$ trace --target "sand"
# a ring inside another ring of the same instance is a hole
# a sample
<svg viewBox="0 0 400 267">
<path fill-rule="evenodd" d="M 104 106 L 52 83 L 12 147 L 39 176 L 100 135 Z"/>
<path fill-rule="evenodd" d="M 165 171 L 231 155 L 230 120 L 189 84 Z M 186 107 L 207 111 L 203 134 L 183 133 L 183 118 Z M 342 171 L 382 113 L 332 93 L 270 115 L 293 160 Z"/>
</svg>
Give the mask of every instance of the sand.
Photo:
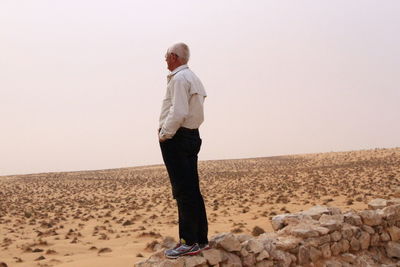
<svg viewBox="0 0 400 267">
<path fill-rule="evenodd" d="M 38 174 L 0 177 L 0 260 L 11 266 L 111 266 L 115 267 L 130 266 L 153 253 L 153 245 L 168 236 L 177 239 L 177 213 L 165 167 L 160 165 L 141 167 L 92 171 Z M 209 221 L 209 236 L 222 232 L 246 233 L 251 234 L 255 226 L 271 232 L 270 218 L 277 214 L 304 210 L 314 205 L 336 206 L 342 209 L 364 209 L 372 198 L 392 198 L 400 184 L 400 148 L 337 152 L 234 160 L 204 161 L 199 164 L 202 191 L 205 199 Z"/>
</svg>

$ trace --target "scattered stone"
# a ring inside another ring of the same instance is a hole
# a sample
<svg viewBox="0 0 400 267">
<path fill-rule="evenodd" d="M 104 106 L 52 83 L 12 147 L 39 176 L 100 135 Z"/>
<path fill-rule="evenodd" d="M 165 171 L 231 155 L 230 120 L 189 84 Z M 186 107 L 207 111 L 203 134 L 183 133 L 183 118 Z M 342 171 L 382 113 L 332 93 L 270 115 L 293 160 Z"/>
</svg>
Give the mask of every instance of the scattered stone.
<svg viewBox="0 0 400 267">
<path fill-rule="evenodd" d="M 38 261 L 46 259 L 43 255 L 41 256 L 40 256 L 33 261 Z"/>
<path fill-rule="evenodd" d="M 109 253 L 113 251 L 109 248 L 101 248 L 98 252 L 98 254 L 105 253 Z"/>
<path fill-rule="evenodd" d="M 266 232 L 265 231 L 263 228 L 262 228 L 258 226 L 255 226 L 252 231 L 252 235 L 254 236 L 258 236 Z"/>
<path fill-rule="evenodd" d="M 8 267 L 8 265 L 4 262 L 0 262 L 0 267 Z"/>
</svg>

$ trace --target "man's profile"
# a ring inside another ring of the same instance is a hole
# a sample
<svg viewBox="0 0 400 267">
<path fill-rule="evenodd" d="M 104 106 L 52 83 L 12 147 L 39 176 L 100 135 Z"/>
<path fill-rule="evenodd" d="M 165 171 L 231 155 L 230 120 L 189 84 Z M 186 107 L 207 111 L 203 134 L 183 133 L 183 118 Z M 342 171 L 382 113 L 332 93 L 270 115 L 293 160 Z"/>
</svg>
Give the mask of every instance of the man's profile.
<svg viewBox="0 0 400 267">
<path fill-rule="evenodd" d="M 199 186 L 199 180 L 197 164 L 198 156 L 202 142 L 199 133 L 199 128 L 204 119 L 204 113 L 203 106 L 206 93 L 201 81 L 189 68 L 187 64 L 190 54 L 188 46 L 183 43 L 176 43 L 167 50 L 165 57 L 169 71 L 167 90 L 162 106 L 159 127 L 159 141 L 163 158 L 171 183 L 173 196 L 177 203 L 179 220 L 179 242 L 176 247 L 165 251 L 166 258 L 175 258 L 185 255 L 195 255 L 208 248 L 208 225 L 204 201 Z"/>
</svg>

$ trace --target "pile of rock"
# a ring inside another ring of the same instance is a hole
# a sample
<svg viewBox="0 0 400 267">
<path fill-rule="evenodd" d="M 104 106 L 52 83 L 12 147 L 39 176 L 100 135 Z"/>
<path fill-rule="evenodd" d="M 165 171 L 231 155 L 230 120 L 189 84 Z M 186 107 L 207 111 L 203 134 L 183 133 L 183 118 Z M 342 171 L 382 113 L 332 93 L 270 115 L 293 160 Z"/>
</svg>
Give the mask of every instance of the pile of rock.
<svg viewBox="0 0 400 267">
<path fill-rule="evenodd" d="M 166 259 L 163 255 L 163 250 L 159 251 L 146 260 L 139 262 L 134 266 L 139 267 L 161 266 L 168 267 L 223 266 L 255 266 L 259 267 L 268 266 L 400 266 L 400 199 L 385 200 L 380 198 L 369 202 L 369 209 L 357 212 L 351 211 L 343 213 L 339 208 L 323 206 L 316 206 L 306 211 L 300 213 L 277 215 L 272 219 L 273 233 L 264 233 L 257 237 L 241 234 L 223 233 L 213 237 L 210 242 L 211 249 L 204 251 L 199 256 L 188 256 L 174 260 Z"/>
</svg>

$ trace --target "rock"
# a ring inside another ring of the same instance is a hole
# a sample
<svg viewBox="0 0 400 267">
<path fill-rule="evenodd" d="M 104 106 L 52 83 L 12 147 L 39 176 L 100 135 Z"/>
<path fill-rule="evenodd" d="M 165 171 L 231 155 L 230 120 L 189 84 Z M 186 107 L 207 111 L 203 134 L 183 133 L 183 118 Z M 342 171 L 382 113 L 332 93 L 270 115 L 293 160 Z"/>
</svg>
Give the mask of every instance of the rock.
<svg viewBox="0 0 400 267">
<path fill-rule="evenodd" d="M 362 231 L 361 235 L 358 240 L 360 241 L 360 246 L 362 250 L 367 250 L 369 248 L 370 242 L 370 235 L 366 232 Z"/>
<path fill-rule="evenodd" d="M 46 258 L 42 255 L 40 256 L 33 261 L 36 261 L 45 260 Z"/>
<path fill-rule="evenodd" d="M 337 242 L 334 242 L 331 246 L 331 251 L 333 256 L 336 256 L 340 254 L 342 250 L 341 244 Z"/>
<path fill-rule="evenodd" d="M 310 248 L 309 248 L 305 246 L 301 246 L 299 247 L 298 256 L 298 260 L 299 264 L 303 265 L 307 265 L 310 261 Z"/>
<path fill-rule="evenodd" d="M 375 232 L 375 230 L 370 226 L 366 225 L 362 225 L 362 229 L 368 233 L 370 234 L 374 234 Z"/>
<path fill-rule="evenodd" d="M 350 248 L 350 242 L 348 240 L 344 239 L 340 240 L 339 242 L 342 249 L 341 250 L 342 253 L 348 252 Z"/>
<path fill-rule="evenodd" d="M 236 236 L 240 243 L 244 243 L 242 242 L 249 240 L 253 238 L 253 236 L 245 234 L 240 234 L 236 235 Z"/>
<path fill-rule="evenodd" d="M 348 263 L 353 264 L 356 262 L 357 257 L 354 255 L 349 253 L 345 253 L 341 255 L 341 257 L 344 261 Z"/>
<path fill-rule="evenodd" d="M 179 258 L 175 260 L 165 260 L 158 264 L 151 266 L 170 267 L 184 267 L 185 265 L 185 259 L 183 258 Z"/>
<path fill-rule="evenodd" d="M 8 267 L 8 265 L 4 262 L 0 262 L 0 267 Z"/>
<path fill-rule="evenodd" d="M 266 260 L 264 260 L 256 263 L 256 267 L 272 267 L 274 266 L 274 262 L 272 261 Z"/>
<path fill-rule="evenodd" d="M 246 249 L 247 248 L 242 247 L 240 251 L 240 255 L 243 257 L 247 256 L 249 253 Z"/>
<path fill-rule="evenodd" d="M 222 262 L 222 255 L 220 251 L 216 249 L 210 249 L 202 251 L 202 254 L 203 256 L 210 265 L 216 265 L 221 262 Z"/>
<path fill-rule="evenodd" d="M 380 235 L 380 240 L 384 242 L 389 241 L 390 239 L 390 235 L 386 232 L 382 232 Z"/>
<path fill-rule="evenodd" d="M 247 256 L 242 259 L 243 266 L 248 267 L 253 267 L 255 265 L 256 261 L 255 255 L 253 254 L 248 254 Z"/>
<path fill-rule="evenodd" d="M 386 207 L 387 205 L 387 201 L 384 199 L 383 199 L 377 198 L 379 199 L 375 199 L 371 200 L 368 204 L 368 207 L 373 210 L 382 209 Z"/>
<path fill-rule="evenodd" d="M 99 250 L 98 253 L 99 254 L 104 253 L 108 253 L 113 251 L 109 248 L 103 248 Z"/>
<path fill-rule="evenodd" d="M 342 267 L 342 265 L 339 261 L 333 260 L 329 260 L 327 261 L 321 266 L 326 267 Z"/>
<path fill-rule="evenodd" d="M 360 250 L 361 245 L 360 244 L 359 240 L 358 240 L 354 237 L 353 236 L 350 242 L 350 248 L 352 251 L 356 251 Z"/>
<path fill-rule="evenodd" d="M 313 219 L 315 220 L 319 220 L 320 217 L 324 214 L 331 215 L 332 213 L 332 211 L 326 206 L 314 206 L 307 210 L 302 212 L 303 215 L 309 216 Z"/>
<path fill-rule="evenodd" d="M 400 204 L 396 204 L 396 205 L 389 206 L 383 209 L 382 208 L 381 214 L 383 218 L 389 221 L 392 220 L 397 221 L 395 220 L 400 220 Z"/>
<path fill-rule="evenodd" d="M 222 233 L 215 236 L 211 239 L 210 244 L 213 247 L 220 247 L 224 249 L 229 252 L 236 251 L 240 251 L 241 249 L 241 245 L 238 239 L 231 233 Z"/>
<path fill-rule="evenodd" d="M 362 225 L 362 222 L 361 217 L 353 212 L 348 212 L 344 214 L 344 221 L 349 224 L 357 226 Z"/>
<path fill-rule="evenodd" d="M 396 242 L 390 241 L 385 245 L 386 252 L 388 256 L 388 257 L 400 259 L 400 244 Z"/>
<path fill-rule="evenodd" d="M 396 198 L 388 200 L 387 201 L 387 206 L 397 205 L 400 204 L 400 198 Z"/>
<path fill-rule="evenodd" d="M 332 254 L 330 247 L 330 244 L 328 243 L 326 243 L 322 245 L 321 248 L 322 256 L 325 258 L 329 258 L 333 255 Z"/>
<path fill-rule="evenodd" d="M 374 210 L 365 210 L 360 212 L 360 215 L 364 224 L 371 226 L 375 226 L 381 224 L 382 220 L 382 218 L 381 214 Z"/>
<path fill-rule="evenodd" d="M 322 227 L 326 227 L 327 228 L 331 231 L 333 231 L 337 230 L 341 228 L 344 221 L 344 216 L 341 214 L 334 215 L 330 215 L 322 214 L 320 218 L 319 217 L 319 221 Z"/>
<path fill-rule="evenodd" d="M 370 245 L 373 246 L 377 246 L 379 245 L 380 237 L 378 233 L 376 233 L 371 236 Z"/>
<path fill-rule="evenodd" d="M 254 236 L 258 236 L 266 232 L 265 231 L 263 228 L 262 228 L 258 226 L 255 226 L 252 231 L 252 235 Z"/>
<path fill-rule="evenodd" d="M 325 235 L 325 234 L 329 233 L 329 229 L 316 225 L 302 222 L 303 223 L 293 226 L 292 225 L 288 226 L 282 230 L 280 230 L 290 235 L 292 235 L 296 237 L 303 238 L 317 237 L 321 235 Z"/>
<path fill-rule="evenodd" d="M 387 231 L 388 231 L 392 241 L 396 241 L 400 240 L 400 228 L 395 226 L 392 226 L 387 229 Z"/>
<path fill-rule="evenodd" d="M 185 257 L 185 267 L 193 267 L 198 266 L 204 264 L 206 264 L 206 259 L 200 256 L 191 256 L 189 257 Z"/>
<path fill-rule="evenodd" d="M 343 238 L 349 240 L 350 242 L 352 235 L 353 237 L 353 231 L 350 225 L 346 225 L 344 226 L 343 226 L 341 231 L 342 235 Z"/>
<path fill-rule="evenodd" d="M 253 239 L 246 241 L 242 244 L 246 249 L 248 251 L 252 253 L 256 254 L 262 251 L 264 248 L 263 244 L 260 241 Z"/>
<path fill-rule="evenodd" d="M 311 220 L 311 217 L 307 215 L 305 215 L 301 213 L 295 213 L 293 214 L 281 214 L 274 216 L 271 220 L 271 224 L 274 230 L 276 231 L 281 229 L 290 224 L 296 224 L 301 221 L 307 219 Z"/>
<path fill-rule="evenodd" d="M 275 244 L 276 248 L 287 251 L 295 248 L 300 244 L 301 240 L 301 239 L 295 237 L 289 236 L 280 236 L 276 238 Z"/>
<path fill-rule="evenodd" d="M 328 243 L 332 240 L 331 239 L 330 235 L 325 235 L 318 237 L 314 237 L 303 240 L 304 244 L 309 245 L 315 247 L 319 247 L 323 244 Z"/>
<path fill-rule="evenodd" d="M 330 239 L 335 242 L 339 241 L 342 237 L 342 236 L 341 232 L 337 231 L 335 231 L 330 234 Z"/>
<path fill-rule="evenodd" d="M 261 251 L 260 253 L 256 258 L 257 261 L 261 261 L 270 257 L 268 252 L 265 250 Z"/>
<path fill-rule="evenodd" d="M 232 253 L 228 253 L 224 251 L 223 253 L 222 251 L 224 262 L 219 265 L 222 267 L 241 267 L 243 266 L 241 261 L 239 257 L 236 255 Z"/>
<path fill-rule="evenodd" d="M 164 248 L 170 249 L 173 248 L 176 244 L 176 242 L 174 238 L 169 236 L 167 236 L 162 240 L 161 245 Z"/>
<path fill-rule="evenodd" d="M 309 251 L 311 261 L 314 262 L 318 260 L 318 259 L 322 257 L 322 253 L 319 249 L 312 247 L 310 247 L 310 253 Z"/>
</svg>

